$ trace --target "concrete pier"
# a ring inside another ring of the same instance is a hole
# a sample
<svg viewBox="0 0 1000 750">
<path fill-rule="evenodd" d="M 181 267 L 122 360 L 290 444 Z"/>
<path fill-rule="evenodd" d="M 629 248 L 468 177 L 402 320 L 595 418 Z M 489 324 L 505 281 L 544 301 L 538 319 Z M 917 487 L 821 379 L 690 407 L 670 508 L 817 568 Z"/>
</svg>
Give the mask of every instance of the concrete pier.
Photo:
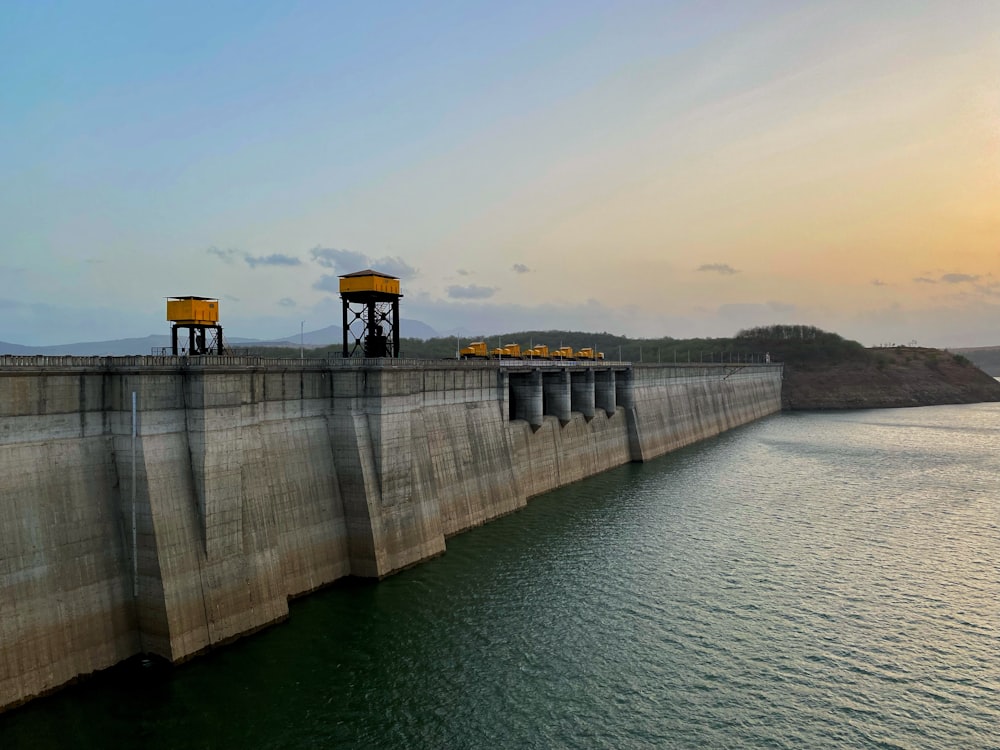
<svg viewBox="0 0 1000 750">
<path fill-rule="evenodd" d="M 617 406 L 614 372 L 612 370 L 605 369 L 594 371 L 595 387 L 595 408 L 604 410 L 607 416 L 615 413 Z"/>
<path fill-rule="evenodd" d="M 523 507 L 530 497 L 630 461 L 641 461 L 780 410 L 781 369 L 776 365 L 632 365 L 628 363 L 446 362 L 377 360 L 355 363 L 206 356 L 199 358 L 0 357 L 0 710 L 139 653 L 153 653 L 176 662 L 287 617 L 289 599 L 349 575 L 379 578 L 445 552 L 448 537 Z M 134 440 L 131 394 L 137 402 Z"/>
<path fill-rule="evenodd" d="M 588 421 L 594 417 L 596 394 L 594 368 L 586 368 L 581 371 L 573 371 L 569 373 L 571 380 L 571 410 L 582 414 Z"/>
<path fill-rule="evenodd" d="M 570 421 L 571 407 L 570 372 L 563 368 L 551 368 L 543 372 L 543 414 L 556 417 L 561 425 L 565 425 Z"/>
</svg>

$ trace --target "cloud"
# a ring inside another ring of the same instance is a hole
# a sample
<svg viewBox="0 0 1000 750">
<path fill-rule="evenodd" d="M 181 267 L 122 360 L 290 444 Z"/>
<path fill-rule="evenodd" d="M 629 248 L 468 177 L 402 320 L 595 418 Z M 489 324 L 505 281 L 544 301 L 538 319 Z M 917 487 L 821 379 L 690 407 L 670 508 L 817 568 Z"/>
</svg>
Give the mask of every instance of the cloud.
<svg viewBox="0 0 1000 750">
<path fill-rule="evenodd" d="M 903 342 L 917 339 L 922 345 L 937 347 L 984 346 L 996 344 L 994 322 L 1000 314 L 1000 305 L 980 298 L 960 304 L 948 303 L 925 309 L 909 309 L 894 305 L 888 308 L 860 312 L 833 325 L 820 326 L 870 345 L 886 342 Z"/>
<path fill-rule="evenodd" d="M 310 254 L 315 262 L 324 267 L 347 273 L 363 270 L 367 267 L 368 259 L 364 254 L 348 250 L 316 247 L 311 250 Z"/>
<path fill-rule="evenodd" d="M 334 293 L 339 293 L 339 277 L 335 274 L 325 274 L 313 284 L 313 288 L 322 291 Z"/>
<path fill-rule="evenodd" d="M 286 297 L 279 300 L 277 304 L 280 306 L 287 308 L 292 308 L 296 307 L 297 303 L 291 298 Z"/>
<path fill-rule="evenodd" d="M 217 247 L 213 246 L 207 249 L 206 253 L 217 257 L 227 263 L 232 263 L 235 258 L 239 253 L 239 251 L 232 249 L 223 250 Z"/>
<path fill-rule="evenodd" d="M 402 280 L 408 280 L 417 276 L 418 270 L 407 263 L 401 258 L 397 256 L 387 256 L 380 258 L 374 258 L 360 252 L 342 249 L 316 247 L 311 250 L 310 254 L 315 262 L 326 268 L 330 268 L 340 275 L 368 269 L 377 270 L 394 276 Z"/>
<path fill-rule="evenodd" d="M 486 299 L 492 297 L 498 289 L 494 287 L 486 287 L 472 284 L 466 286 L 452 285 L 447 288 L 448 297 L 454 299 Z"/>
<path fill-rule="evenodd" d="M 1000 283 L 992 282 L 976 286 L 979 291 L 988 296 L 1000 296 Z"/>
<path fill-rule="evenodd" d="M 735 303 L 719 305 L 715 311 L 715 317 L 721 320 L 730 321 L 732 325 L 742 328 L 751 327 L 757 325 L 764 325 L 784 323 L 803 323 L 802 317 L 806 313 L 794 305 L 777 301 L 770 301 L 763 303 Z"/>
<path fill-rule="evenodd" d="M 223 250 L 213 246 L 206 250 L 207 254 L 215 256 L 227 264 L 232 264 L 236 258 L 242 258 L 251 269 L 261 266 L 294 266 L 301 265 L 301 260 L 296 257 L 279 253 L 263 256 L 252 256 L 247 252 L 233 248 Z"/>
<path fill-rule="evenodd" d="M 940 283 L 952 284 L 971 283 L 981 280 L 982 276 L 962 273 L 944 273 L 935 279 L 924 276 L 914 278 L 913 281 L 917 283 L 933 284 Z"/>
<path fill-rule="evenodd" d="M 702 264 L 696 271 L 703 272 L 714 272 L 723 275 L 730 275 L 738 273 L 740 272 L 727 264 L 719 263 L 715 263 L 711 264 Z"/>
<path fill-rule="evenodd" d="M 974 275 L 958 273 L 947 273 L 940 276 L 940 281 L 950 284 L 955 284 L 969 282 L 974 282 L 982 278 L 978 275 Z"/>
<path fill-rule="evenodd" d="M 387 256 L 382 258 L 372 260 L 371 267 L 382 272 L 391 274 L 402 280 L 407 280 L 412 279 L 417 276 L 418 270 L 408 264 L 399 257 L 391 257 Z"/>
<path fill-rule="evenodd" d="M 530 272 L 530 268 L 524 264 L 520 263 L 516 263 L 512 266 L 511 270 L 519 274 L 522 274 Z"/>
<path fill-rule="evenodd" d="M 301 265 L 301 260 L 296 257 L 278 253 L 265 256 L 255 256 L 245 255 L 244 260 L 250 268 L 255 268 L 259 265 L 270 266 L 294 266 Z"/>
</svg>

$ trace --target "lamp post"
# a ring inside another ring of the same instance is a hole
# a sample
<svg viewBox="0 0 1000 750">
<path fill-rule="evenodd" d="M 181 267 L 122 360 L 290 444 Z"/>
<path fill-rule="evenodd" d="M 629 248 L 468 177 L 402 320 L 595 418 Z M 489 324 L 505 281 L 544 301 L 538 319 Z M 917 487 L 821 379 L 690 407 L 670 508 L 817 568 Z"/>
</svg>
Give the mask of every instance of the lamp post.
<svg viewBox="0 0 1000 750">
<path fill-rule="evenodd" d="M 300 359 L 304 359 L 304 321 L 300 321 Z"/>
</svg>

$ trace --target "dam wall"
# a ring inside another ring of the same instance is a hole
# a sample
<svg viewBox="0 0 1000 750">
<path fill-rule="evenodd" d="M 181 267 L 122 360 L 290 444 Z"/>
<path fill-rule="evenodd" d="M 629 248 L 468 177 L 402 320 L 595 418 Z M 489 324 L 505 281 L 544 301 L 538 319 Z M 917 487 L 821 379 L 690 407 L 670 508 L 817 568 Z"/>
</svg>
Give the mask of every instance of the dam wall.
<svg viewBox="0 0 1000 750">
<path fill-rule="evenodd" d="M 168 357 L 0 357 L 0 710 L 143 652 L 176 662 L 287 617 L 289 599 L 348 576 L 382 577 L 445 552 L 447 538 L 523 507 L 530 497 L 630 461 L 643 461 L 780 409 L 781 368 L 775 365 L 634 365 L 627 363 L 487 363 L 378 360 L 346 363 L 209 356 L 196 359 Z"/>
</svg>

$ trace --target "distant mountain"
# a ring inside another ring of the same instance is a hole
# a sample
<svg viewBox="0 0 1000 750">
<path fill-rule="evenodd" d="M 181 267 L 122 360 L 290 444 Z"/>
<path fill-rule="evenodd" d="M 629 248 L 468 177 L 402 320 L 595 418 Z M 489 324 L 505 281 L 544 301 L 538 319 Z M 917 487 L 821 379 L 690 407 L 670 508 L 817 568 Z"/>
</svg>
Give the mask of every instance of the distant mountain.
<svg viewBox="0 0 1000 750">
<path fill-rule="evenodd" d="M 31 347 L 0 341 L 0 355 L 4 354 L 11 355 L 27 355 L 36 353 Z"/>
<path fill-rule="evenodd" d="M 422 322 L 414 320 L 401 319 L 401 330 L 400 335 L 404 338 L 412 338 L 424 340 L 439 337 L 440 334 L 433 328 Z"/>
<path fill-rule="evenodd" d="M 146 355 L 171 345 L 170 334 L 156 334 L 147 337 L 41 346 L 27 346 L 0 341 L 0 355 L 5 354 L 22 356 L 45 355 L 111 356 Z M 303 344 L 310 348 L 340 344 L 342 340 L 342 329 L 338 326 L 329 326 L 318 330 L 303 332 L 301 339 Z M 267 341 L 246 338 L 225 336 L 226 343 L 230 345 L 276 346 L 299 347 L 301 336 L 297 333 L 284 338 Z M 436 331 L 422 322 L 401 319 L 401 337 L 425 339 L 437 337 Z"/>
<path fill-rule="evenodd" d="M 154 348 L 171 346 L 170 335 L 151 335 L 143 338 L 132 338 L 107 341 L 83 342 L 44 346 L 25 346 L 0 342 L 0 353 L 19 355 L 66 355 L 89 356 L 121 356 L 143 354 L 150 354 Z"/>
<path fill-rule="evenodd" d="M 0 342 L 0 354 L 5 354 L 29 356 L 42 355 L 61 356 L 65 355 L 84 356 L 114 356 L 149 355 L 155 350 L 170 347 L 172 338 L 168 335 L 151 335 L 143 338 L 131 338 L 106 341 L 86 342 L 33 347 Z M 225 337 L 228 344 L 243 344 L 254 341 L 252 339 Z"/>
<path fill-rule="evenodd" d="M 320 329 L 304 332 L 301 336 L 301 342 L 308 347 L 318 347 L 342 344 L 342 327 L 334 325 Z M 401 319 L 401 338 L 414 338 L 424 340 L 440 336 L 434 329 L 420 321 Z M 258 342 L 262 345 L 277 346 L 289 345 L 299 346 L 301 334 L 297 333 L 280 339 Z"/>
<path fill-rule="evenodd" d="M 318 330 L 306 331 L 301 335 L 301 343 L 308 348 L 327 346 L 341 342 L 342 330 L 339 326 L 329 326 Z M 255 340 L 252 344 L 262 346 L 291 346 L 298 347 L 300 343 L 300 333 L 285 337 L 268 340 Z"/>
</svg>

